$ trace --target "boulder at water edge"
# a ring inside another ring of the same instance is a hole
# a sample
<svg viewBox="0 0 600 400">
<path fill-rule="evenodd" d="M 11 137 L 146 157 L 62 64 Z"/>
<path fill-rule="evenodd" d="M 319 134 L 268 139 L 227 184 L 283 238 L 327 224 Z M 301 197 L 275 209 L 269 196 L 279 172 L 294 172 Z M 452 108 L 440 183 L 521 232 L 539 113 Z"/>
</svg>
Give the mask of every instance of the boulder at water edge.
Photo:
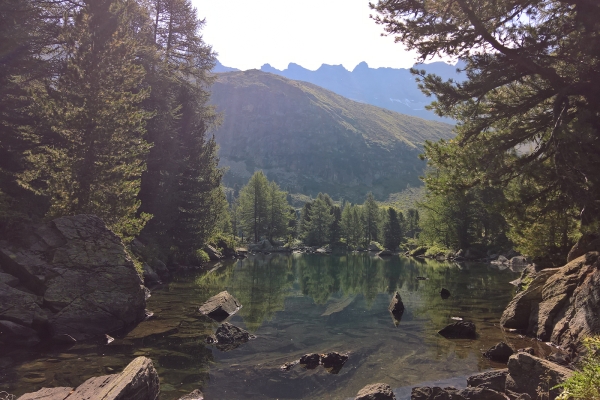
<svg viewBox="0 0 600 400">
<path fill-rule="evenodd" d="M 6 320 L 54 337 L 68 335 L 78 340 L 94 337 L 135 324 L 144 318 L 145 294 L 141 280 L 119 237 L 109 230 L 101 219 L 91 214 L 59 218 L 47 223 L 23 226 L 17 230 L 11 240 L 0 242 L 0 264 L 5 272 L 17 278 L 20 284 L 14 288 L 0 282 L 0 320 Z"/>
<path fill-rule="evenodd" d="M 364 387 L 359 391 L 355 400 L 396 400 L 395 396 L 391 388 L 388 384 L 382 383 L 374 383 L 376 384 L 371 384 Z"/>
<path fill-rule="evenodd" d="M 18 400 L 37 400 L 41 399 L 58 400 L 77 400 L 88 399 L 117 400 L 154 400 L 158 399 L 160 390 L 159 377 L 150 359 L 145 357 L 138 357 L 131 362 L 120 374 L 116 374 L 90 378 L 75 389 L 62 387 L 58 388 L 44 388 L 37 392 L 26 394 L 18 398 Z"/>
<path fill-rule="evenodd" d="M 223 321 L 238 311 L 242 306 L 239 301 L 226 291 L 223 291 L 208 299 L 199 309 L 201 313 L 219 322 Z"/>
<path fill-rule="evenodd" d="M 600 252 L 591 252 L 572 261 L 560 268 L 546 269 L 535 273 L 525 291 L 518 293 L 508 305 L 501 318 L 501 325 L 506 328 L 518 329 L 543 341 L 550 341 L 573 353 L 577 352 L 583 338 L 594 335 L 600 334 L 600 271 Z"/>
<path fill-rule="evenodd" d="M 476 328 L 474 323 L 466 321 L 459 321 L 454 323 L 447 326 L 438 332 L 441 335 L 447 338 L 460 339 L 472 339 L 476 338 Z"/>
</svg>

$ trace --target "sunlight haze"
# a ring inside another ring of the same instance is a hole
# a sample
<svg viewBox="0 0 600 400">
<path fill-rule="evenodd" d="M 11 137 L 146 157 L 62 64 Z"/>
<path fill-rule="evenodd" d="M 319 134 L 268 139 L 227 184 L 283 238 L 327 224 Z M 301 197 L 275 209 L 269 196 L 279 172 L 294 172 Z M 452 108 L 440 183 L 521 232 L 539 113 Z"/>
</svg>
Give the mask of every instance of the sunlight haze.
<svg viewBox="0 0 600 400">
<path fill-rule="evenodd" d="M 351 71 L 360 61 L 365 61 L 373 68 L 383 67 L 406 68 L 415 63 L 415 54 L 407 52 L 401 44 L 395 43 L 393 37 L 382 37 L 383 27 L 376 24 L 369 16 L 373 12 L 369 7 L 367 0 L 306 0 L 301 2 L 265 0 L 248 1 L 244 0 L 218 1 L 192 0 L 201 18 L 206 18 L 206 25 L 203 31 L 204 39 L 219 54 L 218 59 L 223 65 L 244 70 L 258 68 L 267 63 L 278 69 L 285 69 L 291 61 L 313 71 L 322 64 L 341 65 Z"/>
</svg>

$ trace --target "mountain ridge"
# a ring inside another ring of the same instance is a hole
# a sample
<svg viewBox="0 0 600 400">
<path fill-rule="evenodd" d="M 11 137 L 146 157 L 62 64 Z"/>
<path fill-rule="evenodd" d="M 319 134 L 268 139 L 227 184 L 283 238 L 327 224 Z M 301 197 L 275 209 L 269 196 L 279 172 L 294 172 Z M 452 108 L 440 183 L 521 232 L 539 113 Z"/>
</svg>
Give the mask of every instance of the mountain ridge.
<svg viewBox="0 0 600 400">
<path fill-rule="evenodd" d="M 319 192 L 327 192 L 335 198 L 345 198 L 355 202 L 361 201 L 369 190 L 382 200 L 392 193 L 400 192 L 408 186 L 420 186 L 419 177 L 426 164 L 417 158 L 425 141 L 453 137 L 451 125 L 408 116 L 367 104 L 353 101 L 311 83 L 291 80 L 281 76 L 256 70 L 219 73 L 212 89 L 212 102 L 224 117 L 223 123 L 214 133 L 220 148 L 221 165 L 230 167 L 224 179 L 227 187 L 243 186 L 255 170 L 262 169 L 270 179 L 274 180 L 291 193 L 301 193 L 314 196 Z"/>
</svg>

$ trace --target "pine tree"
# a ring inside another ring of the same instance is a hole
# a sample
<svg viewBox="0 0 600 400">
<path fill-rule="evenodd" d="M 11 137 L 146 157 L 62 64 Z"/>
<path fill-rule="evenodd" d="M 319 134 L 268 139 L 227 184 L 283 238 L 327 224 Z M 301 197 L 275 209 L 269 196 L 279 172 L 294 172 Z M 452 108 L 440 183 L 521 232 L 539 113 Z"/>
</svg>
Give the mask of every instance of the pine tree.
<svg viewBox="0 0 600 400">
<path fill-rule="evenodd" d="M 50 206 L 47 215 L 51 217 L 84 213 L 96 214 L 104 220 L 110 228 L 124 239 L 129 239 L 138 234 L 149 216 L 137 213 L 140 203 L 137 197 L 139 191 L 141 174 L 145 168 L 145 158 L 150 146 L 144 140 L 145 122 L 151 115 L 139 106 L 149 92 L 141 86 L 146 72 L 136 61 L 141 47 L 132 30 L 133 18 L 140 11 L 133 0 L 108 1 L 87 1 L 84 7 L 74 15 L 73 24 L 66 27 L 59 40 L 64 43 L 65 68 L 57 80 L 41 79 L 31 91 L 34 101 L 33 112 L 51 127 L 51 132 L 34 132 L 40 145 L 28 153 L 29 167 L 21 175 L 21 184 L 49 198 Z"/>
<path fill-rule="evenodd" d="M 389 207 L 387 211 L 387 217 L 385 222 L 383 231 L 384 239 L 384 245 L 386 249 L 392 250 L 396 250 L 399 246 L 403 239 L 403 234 L 399 216 L 398 212 L 393 208 Z"/>
<path fill-rule="evenodd" d="M 268 203 L 267 236 L 269 240 L 279 237 L 284 237 L 288 233 L 288 229 L 290 216 L 289 209 L 289 205 L 287 201 L 287 193 L 280 190 L 279 186 L 274 182 L 269 182 L 267 189 L 267 199 Z"/>
<path fill-rule="evenodd" d="M 310 211 L 310 221 L 308 225 L 307 236 L 307 241 L 311 244 L 320 246 L 327 243 L 330 235 L 330 227 L 334 220 L 334 216 L 332 213 L 331 207 L 324 195 L 320 194 L 312 204 Z"/>
<path fill-rule="evenodd" d="M 365 237 L 368 242 L 373 241 L 377 241 L 379 236 L 379 225 L 380 219 L 379 208 L 372 193 L 368 193 L 367 197 L 363 206 L 364 210 L 363 214 L 365 226 Z"/>
</svg>

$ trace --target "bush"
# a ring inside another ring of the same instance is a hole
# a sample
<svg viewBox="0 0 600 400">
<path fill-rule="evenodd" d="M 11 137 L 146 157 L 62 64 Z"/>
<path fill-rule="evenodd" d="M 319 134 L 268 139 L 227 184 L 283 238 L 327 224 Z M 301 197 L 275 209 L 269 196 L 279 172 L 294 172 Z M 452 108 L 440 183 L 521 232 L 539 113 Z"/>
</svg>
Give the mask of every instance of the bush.
<svg viewBox="0 0 600 400">
<path fill-rule="evenodd" d="M 202 264 L 206 263 L 210 261 L 210 259 L 207 253 L 203 250 L 199 249 L 194 252 L 194 260 L 193 260 L 195 263 Z"/>
<path fill-rule="evenodd" d="M 561 400 L 600 400 L 600 336 L 598 336 L 584 339 L 584 345 L 587 351 L 580 366 L 581 369 L 575 373 L 563 383 L 555 387 L 563 389 L 563 393 L 556 399 Z"/>
<path fill-rule="evenodd" d="M 420 246 L 410 251 L 409 255 L 415 257 L 417 256 L 424 255 L 427 251 L 428 248 L 425 246 Z"/>
<path fill-rule="evenodd" d="M 452 253 L 451 252 L 450 250 L 445 248 L 438 245 L 434 245 L 434 246 L 428 248 L 425 253 L 424 255 L 427 257 L 434 257 L 439 254 L 441 253 L 445 255 L 448 253 Z"/>
</svg>

